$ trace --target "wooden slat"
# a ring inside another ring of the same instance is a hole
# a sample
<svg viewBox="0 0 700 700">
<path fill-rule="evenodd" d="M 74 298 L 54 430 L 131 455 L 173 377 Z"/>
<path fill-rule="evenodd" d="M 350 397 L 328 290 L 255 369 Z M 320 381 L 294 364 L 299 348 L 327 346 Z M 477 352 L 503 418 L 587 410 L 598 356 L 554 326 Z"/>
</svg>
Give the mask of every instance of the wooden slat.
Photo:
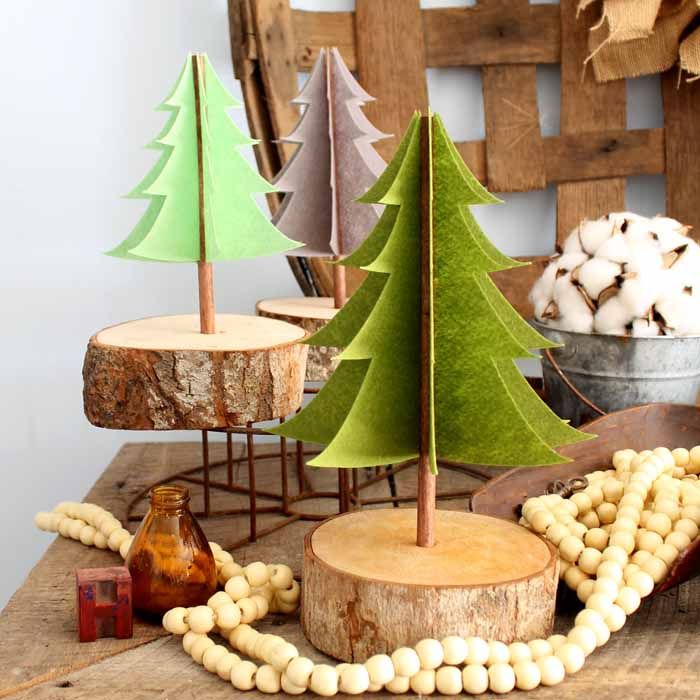
<svg viewBox="0 0 700 700">
<path fill-rule="evenodd" d="M 514 12 L 510 7 L 505 14 L 486 7 L 459 7 L 426 9 L 421 12 L 425 36 L 427 67 L 474 66 L 505 64 L 556 64 L 560 57 L 560 35 L 559 12 L 557 5 L 534 5 Z M 357 67 L 353 12 L 321 12 L 293 10 L 293 22 L 295 31 L 297 64 L 300 70 L 310 70 L 320 47 L 338 46 L 349 68 L 354 71 Z"/>
<path fill-rule="evenodd" d="M 250 0 L 255 28 L 258 61 L 265 90 L 265 97 L 273 132 L 278 138 L 290 133 L 299 119 L 299 110 L 290 102 L 298 94 L 298 80 L 295 59 L 295 44 L 291 10 L 288 3 L 277 0 Z M 278 142 L 277 147 L 283 164 L 291 156 L 295 148 L 293 144 Z"/>
<path fill-rule="evenodd" d="M 376 143 L 377 151 L 388 161 L 391 157 L 415 109 L 426 111 L 428 104 L 425 52 L 421 14 L 418 0 L 357 0 L 355 17 L 357 58 L 359 81 L 369 93 L 377 98 L 377 102 L 369 103 L 365 108 L 366 115 L 379 129 L 394 136 Z"/>
<path fill-rule="evenodd" d="M 592 25 L 599 9 L 595 2 L 577 17 L 577 0 L 562 0 L 560 5 L 562 30 L 561 79 L 561 110 L 560 133 L 564 135 L 610 130 L 621 130 L 626 128 L 626 90 L 624 80 L 596 85 L 591 70 L 587 71 L 583 80 L 581 67 L 588 53 L 587 34 L 582 28 Z M 560 184 L 557 189 L 557 241 L 561 243 L 569 232 L 581 219 L 599 216 L 610 211 L 624 208 L 625 198 L 625 179 L 615 178 L 582 182 Z"/>
<path fill-rule="evenodd" d="M 673 68 L 662 77 L 662 88 L 666 133 L 665 149 L 666 159 L 666 207 L 668 215 L 694 227 L 691 235 L 698 240 L 700 239 L 700 178 L 698 174 L 700 147 L 700 82 L 678 84 L 677 70 Z"/>
<path fill-rule="evenodd" d="M 292 10 L 292 16 L 296 46 L 296 61 L 298 69 L 302 71 L 309 71 L 315 63 L 321 48 L 333 46 L 338 48 L 346 64 L 350 70 L 355 70 L 357 66 L 355 43 L 355 25 L 353 12 L 321 12 L 297 10 Z"/>
<path fill-rule="evenodd" d="M 540 130 L 537 96 L 536 69 L 535 65 L 487 65 L 482 68 L 482 78 L 486 140 L 487 186 L 491 191 L 527 191 L 544 188 L 546 184 L 542 136 Z M 529 13 L 529 0 L 480 0 L 478 9 L 504 15 Z"/>
</svg>

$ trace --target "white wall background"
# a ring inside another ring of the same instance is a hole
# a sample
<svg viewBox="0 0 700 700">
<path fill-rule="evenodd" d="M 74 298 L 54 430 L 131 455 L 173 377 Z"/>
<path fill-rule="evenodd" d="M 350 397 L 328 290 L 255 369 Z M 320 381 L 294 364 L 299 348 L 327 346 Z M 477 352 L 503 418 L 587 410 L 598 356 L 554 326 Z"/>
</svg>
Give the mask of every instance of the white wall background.
<svg viewBox="0 0 700 700">
<path fill-rule="evenodd" d="M 189 50 L 204 50 L 233 94 L 240 96 L 230 62 L 226 0 L 24 0 L 0 3 L 0 296 L 3 332 L 0 347 L 0 466 L 3 498 L 0 507 L 0 608 L 7 600 L 50 541 L 48 536 L 33 529 L 33 512 L 50 508 L 60 500 L 81 498 L 125 440 L 192 439 L 192 434 L 128 433 L 91 428 L 82 414 L 81 367 L 87 337 L 103 326 L 142 316 L 196 311 L 195 266 L 126 262 L 99 254 L 123 239 L 138 219 L 146 203 L 121 199 L 155 162 L 155 153 L 141 148 L 160 131 L 164 115 L 152 110 L 168 92 Z M 477 211 L 478 219 L 495 242 L 509 254 L 548 253 L 554 238 L 554 190 L 540 192 L 505 196 L 506 205 Z M 217 305 L 221 311 L 252 312 L 257 298 L 299 293 L 285 259 L 281 257 L 216 265 Z M 454 140 L 484 137 L 479 71 L 475 69 L 435 69 L 428 72 L 432 108 L 441 113 Z M 644 79 L 629 82 L 629 127 L 636 128 L 662 125 L 658 80 Z M 543 133 L 559 133 L 559 81 L 556 67 L 543 67 L 538 74 Z M 663 210 L 662 178 L 637 178 L 628 187 L 628 207 L 650 215 Z M 291 5 L 305 9 L 352 10 L 354 0 L 293 0 Z M 474 4 L 463 0 L 424 0 L 424 7 Z M 232 114 L 236 122 L 245 128 L 243 110 Z"/>
</svg>

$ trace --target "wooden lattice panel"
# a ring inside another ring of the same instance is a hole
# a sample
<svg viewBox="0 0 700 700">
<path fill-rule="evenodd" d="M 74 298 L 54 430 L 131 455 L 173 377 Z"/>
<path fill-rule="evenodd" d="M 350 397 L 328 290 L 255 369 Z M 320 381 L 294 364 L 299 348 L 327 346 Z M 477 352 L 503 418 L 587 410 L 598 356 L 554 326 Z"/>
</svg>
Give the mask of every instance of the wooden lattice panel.
<svg viewBox="0 0 700 700">
<path fill-rule="evenodd" d="M 626 91 L 624 81 L 596 84 L 589 69 L 582 79 L 582 65 L 587 53 L 587 30 L 601 10 L 597 2 L 576 18 L 577 0 L 562 0 L 561 5 L 530 5 L 528 0 L 479 0 L 476 6 L 420 10 L 419 0 L 356 0 L 356 12 L 313 12 L 290 9 L 288 0 L 228 0 L 235 75 L 241 82 L 252 134 L 261 141 L 256 154 L 261 171 L 267 178 L 275 175 L 290 154 L 288 145 L 274 142 L 291 131 L 299 115 L 289 102 L 297 93 L 297 71 L 308 71 L 323 46 L 336 46 L 367 91 L 378 99 L 366 108 L 369 119 L 382 131 L 396 135 L 376 146 L 384 158 L 389 160 L 413 111 L 428 108 L 426 67 L 477 66 L 482 70 L 486 139 L 456 144 L 466 163 L 482 182 L 493 192 L 532 191 L 555 183 L 557 187 L 557 243 L 582 218 L 625 208 L 625 177 L 646 174 L 666 174 L 667 213 L 700 231 L 700 180 L 697 162 L 700 146 L 700 82 L 679 85 L 675 69 L 662 77 L 665 128 L 628 130 L 626 126 Z M 559 136 L 542 137 L 536 93 L 536 64 L 561 64 L 561 127 Z M 531 266 L 495 275 L 498 285 L 522 315 L 532 315 L 527 295 L 533 280 L 541 273 L 546 257 L 536 257 Z M 304 292 L 328 294 L 331 278 L 321 261 L 289 259 Z M 280 203 L 276 195 L 269 201 L 273 208 Z M 360 277 L 349 278 L 351 287 Z"/>
</svg>

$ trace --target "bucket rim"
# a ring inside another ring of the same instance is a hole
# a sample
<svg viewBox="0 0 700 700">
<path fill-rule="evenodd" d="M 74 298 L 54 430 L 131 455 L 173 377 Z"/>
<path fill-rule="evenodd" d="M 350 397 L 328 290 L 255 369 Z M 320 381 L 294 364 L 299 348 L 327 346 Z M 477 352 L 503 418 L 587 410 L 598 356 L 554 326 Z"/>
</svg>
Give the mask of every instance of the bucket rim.
<svg viewBox="0 0 700 700">
<path fill-rule="evenodd" d="M 577 331 L 566 330 L 550 326 L 532 317 L 529 322 L 535 327 L 570 335 L 591 338 L 615 338 L 622 342 L 645 341 L 700 340 L 700 335 L 660 336 L 633 336 L 612 334 L 594 333 L 588 333 Z"/>
</svg>

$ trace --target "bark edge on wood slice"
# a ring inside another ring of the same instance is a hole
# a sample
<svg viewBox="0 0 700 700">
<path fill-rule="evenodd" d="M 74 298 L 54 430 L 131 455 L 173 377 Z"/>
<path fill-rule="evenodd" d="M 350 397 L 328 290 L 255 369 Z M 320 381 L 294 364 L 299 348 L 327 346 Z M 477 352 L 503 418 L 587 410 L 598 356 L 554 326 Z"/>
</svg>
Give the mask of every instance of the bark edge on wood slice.
<svg viewBox="0 0 700 700">
<path fill-rule="evenodd" d="M 439 510 L 436 514 L 436 547 L 429 548 L 416 547 L 416 509 L 369 509 L 337 516 L 318 525 L 305 536 L 304 547 L 301 621 L 306 638 L 320 651 L 346 662 L 362 662 L 376 653 L 390 653 L 402 646 L 411 646 L 425 637 L 441 639 L 449 635 L 475 636 L 507 642 L 547 637 L 551 632 L 554 617 L 559 564 L 555 548 L 526 529 L 505 520 L 463 512 Z"/>
<path fill-rule="evenodd" d="M 301 328 L 284 322 L 253 316 L 217 314 L 215 335 L 199 334 L 198 316 L 192 314 L 141 319 L 106 328 L 94 335 L 89 341 L 83 367 L 85 415 L 93 425 L 105 428 L 139 430 L 212 429 L 230 427 L 287 416 L 297 410 L 302 402 L 307 346 L 298 342 L 307 336 Z"/>
<path fill-rule="evenodd" d="M 256 305 L 256 311 L 259 316 L 271 318 L 293 324 L 301 327 L 311 336 L 326 325 L 335 315 L 338 310 L 334 306 L 334 301 L 332 297 L 287 297 L 265 299 L 258 301 Z M 329 379 L 336 367 L 338 362 L 337 357 L 343 349 L 324 346 L 309 346 L 306 368 L 306 381 L 325 381 Z"/>
</svg>

